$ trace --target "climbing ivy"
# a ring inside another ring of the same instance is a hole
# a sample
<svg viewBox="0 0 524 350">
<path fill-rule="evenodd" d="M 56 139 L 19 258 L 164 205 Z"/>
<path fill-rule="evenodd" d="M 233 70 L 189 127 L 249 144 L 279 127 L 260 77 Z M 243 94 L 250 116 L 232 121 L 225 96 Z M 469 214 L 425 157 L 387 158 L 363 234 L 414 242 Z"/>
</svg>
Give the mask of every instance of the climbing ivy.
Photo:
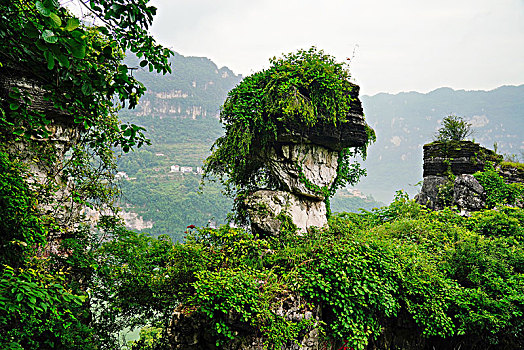
<svg viewBox="0 0 524 350">
<path fill-rule="evenodd" d="M 205 164 L 205 177 L 219 176 L 226 186 L 228 194 L 234 196 L 262 187 L 276 189 L 279 185 L 265 164 L 263 156 L 276 141 L 278 133 L 287 130 L 294 125 L 303 125 L 311 127 L 327 124 L 338 125 L 348 122 L 348 114 L 351 110 L 355 96 L 353 91 L 354 85 L 349 82 L 350 75 L 346 63 L 337 63 L 336 59 L 313 47 L 308 50 L 301 50 L 270 60 L 271 67 L 247 77 L 229 93 L 221 111 L 220 117 L 225 126 L 225 135 L 216 141 Z M 337 176 L 334 185 L 328 189 L 315 189 L 325 194 L 327 198 L 333 195 L 334 191 L 347 183 L 354 183 L 364 173 L 357 165 L 349 163 L 356 150 L 344 149 L 340 154 Z M 241 208 L 241 201 L 237 201 L 237 218 L 241 221 L 245 220 Z M 369 126 L 367 130 L 369 143 L 374 141 L 374 132 Z M 367 145 L 358 150 L 364 158 Z M 301 179 L 307 186 L 311 185 L 302 174 Z"/>
</svg>

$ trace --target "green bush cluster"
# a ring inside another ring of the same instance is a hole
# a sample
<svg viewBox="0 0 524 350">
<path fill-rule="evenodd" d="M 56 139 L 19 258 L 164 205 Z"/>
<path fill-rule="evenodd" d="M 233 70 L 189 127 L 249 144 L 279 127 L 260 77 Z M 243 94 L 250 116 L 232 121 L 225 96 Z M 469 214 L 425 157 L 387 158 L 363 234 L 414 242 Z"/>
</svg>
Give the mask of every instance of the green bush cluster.
<svg viewBox="0 0 524 350">
<path fill-rule="evenodd" d="M 473 131 L 471 128 L 471 123 L 466 122 L 462 117 L 454 115 L 450 115 L 443 118 L 442 123 L 442 127 L 438 129 L 436 134 L 434 138 L 437 141 L 445 142 L 454 141 L 463 141 L 473 133 Z"/>
<path fill-rule="evenodd" d="M 502 177 L 494 167 L 489 163 L 484 171 L 475 173 L 474 175 L 486 192 L 486 206 L 489 208 L 493 208 L 497 205 L 501 204 L 514 205 L 518 202 L 522 202 L 524 199 L 524 183 L 506 183 Z"/>
<path fill-rule="evenodd" d="M 441 211 L 430 211 L 406 198 L 405 194 L 399 192 L 394 202 L 389 206 L 363 213 L 342 213 L 331 218 L 329 228 L 300 236 L 288 231 L 278 238 L 258 238 L 243 230 L 226 227 L 218 229 L 200 229 L 187 237 L 187 242 L 174 244 L 162 240 L 163 250 L 152 254 L 148 247 L 146 256 L 163 255 L 162 259 L 125 263 L 126 283 L 107 284 L 108 290 L 117 295 L 119 308 L 126 310 L 139 303 L 135 298 L 154 286 L 156 293 L 150 293 L 144 305 L 182 305 L 186 313 L 209 321 L 210 336 L 219 346 L 243 335 L 248 329 L 264 338 L 266 348 L 275 349 L 298 340 L 311 327 L 319 327 L 323 341 L 336 346 L 345 342 L 356 349 L 396 347 L 409 349 L 462 347 L 466 349 L 497 348 L 521 348 L 524 344 L 524 302 L 524 245 L 523 234 L 524 210 L 510 207 L 480 211 L 466 218 L 449 208 Z M 301 312 L 322 309 L 321 320 L 289 321 L 275 311 L 290 295 L 301 299 Z M 154 239 L 143 236 L 131 236 L 135 240 L 147 242 L 149 247 L 155 246 Z M 121 293 L 126 285 L 134 285 L 133 295 Z M 119 276 L 111 275 L 111 281 L 120 281 Z M 107 247 L 116 247 L 121 243 L 111 242 Z"/>
</svg>

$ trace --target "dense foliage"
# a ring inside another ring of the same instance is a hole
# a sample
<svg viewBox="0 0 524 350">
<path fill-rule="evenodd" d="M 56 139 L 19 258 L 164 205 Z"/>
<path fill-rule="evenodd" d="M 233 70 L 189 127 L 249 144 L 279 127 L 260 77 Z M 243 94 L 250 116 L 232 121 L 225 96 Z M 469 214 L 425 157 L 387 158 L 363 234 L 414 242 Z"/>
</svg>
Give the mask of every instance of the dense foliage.
<svg viewBox="0 0 524 350">
<path fill-rule="evenodd" d="M 42 256 L 42 251 L 46 245 L 49 232 L 54 226 L 52 217 L 42 216 L 37 208 L 38 189 L 28 185 L 28 173 L 25 165 L 0 151 L 0 211 L 2 219 L 0 223 L 0 349 L 68 349 L 74 346 L 81 346 L 85 349 L 90 349 L 91 331 L 85 326 L 86 312 L 84 305 L 86 294 L 78 290 L 72 291 L 69 287 L 70 274 L 61 269 L 57 270 L 52 261 Z"/>
<path fill-rule="evenodd" d="M 215 142 L 211 156 L 206 160 L 205 169 L 206 175 L 215 175 L 222 178 L 229 194 L 234 195 L 258 188 L 278 188 L 279 182 L 271 173 L 265 164 L 264 155 L 272 144 L 277 141 L 277 135 L 296 123 L 310 127 L 325 124 L 335 125 L 349 122 L 348 115 L 352 107 L 353 98 L 352 94 L 353 86 L 349 81 L 350 75 L 344 63 L 337 63 L 334 58 L 313 48 L 269 60 L 272 67 L 247 77 L 229 93 L 220 113 L 221 120 L 225 126 L 225 135 Z M 354 183 L 363 172 L 349 160 L 356 152 L 350 149 L 345 149 L 340 153 L 338 175 L 331 189 L 324 189 L 326 197 L 332 196 L 336 189 L 347 183 Z M 369 128 L 370 141 L 374 140 L 374 132 Z M 359 150 L 365 156 L 366 146 Z"/>
<path fill-rule="evenodd" d="M 493 208 L 500 204 L 513 205 L 524 202 L 524 184 L 519 182 L 515 183 L 505 183 L 503 178 L 493 166 L 492 164 L 487 164 L 485 171 L 475 173 L 474 175 L 486 192 L 486 206 L 489 208 Z M 522 168 L 522 164 L 518 163 L 513 163 L 514 169 L 518 169 L 519 165 Z"/>
<path fill-rule="evenodd" d="M 74 218 L 82 206 L 90 206 L 98 209 L 111 207 L 116 191 L 112 181 L 115 170 L 113 147 L 121 147 L 125 153 L 148 142 L 139 126 L 131 124 L 120 125 L 115 112 L 123 106 L 135 107 L 146 88 L 133 77 L 133 68 L 123 63 L 124 54 L 128 49 L 141 57 L 140 66 L 165 73 L 171 71 L 168 61 L 171 51 L 156 44 L 147 32 L 156 11 L 146 0 L 132 1 L 77 1 L 84 16 L 77 16 L 59 1 L 3 0 L 0 4 L 0 175 L 0 234 L 0 347 L 11 349 L 41 349 L 102 348 L 102 332 L 91 324 L 92 317 L 86 291 L 91 284 L 96 261 L 88 259 L 97 242 Z"/>
<path fill-rule="evenodd" d="M 268 348 L 277 350 L 280 344 L 291 344 L 315 324 L 321 331 L 323 342 L 337 348 L 345 342 L 354 349 L 377 348 L 454 348 L 473 349 L 496 348 L 519 348 L 523 347 L 524 307 L 522 297 L 524 290 L 524 213 L 522 209 L 502 206 L 495 210 L 482 210 L 466 218 L 449 208 L 442 211 L 430 211 L 408 199 L 402 192 L 391 205 L 360 214 L 344 213 L 331 218 L 329 228 L 298 236 L 290 231 L 281 233 L 281 237 L 260 239 L 241 229 L 229 228 L 192 230 L 185 243 L 172 244 L 163 237 L 158 240 L 130 233 L 122 241 L 109 243 L 103 248 L 106 255 L 119 258 L 117 266 L 101 275 L 107 293 L 115 296 L 111 305 L 126 315 L 140 315 L 159 316 L 169 317 L 167 310 L 181 302 L 186 313 L 203 319 L 217 344 L 223 344 L 243 335 L 246 330 L 258 330 Z M 298 320 L 286 319 L 274 310 L 292 296 L 301 296 L 300 313 L 323 309 L 321 322 L 305 318 Z M 137 343 L 136 347 L 149 343 L 150 348 L 162 349 L 168 335 L 158 331 Z M 130 254 L 125 247 L 134 247 Z"/>
</svg>

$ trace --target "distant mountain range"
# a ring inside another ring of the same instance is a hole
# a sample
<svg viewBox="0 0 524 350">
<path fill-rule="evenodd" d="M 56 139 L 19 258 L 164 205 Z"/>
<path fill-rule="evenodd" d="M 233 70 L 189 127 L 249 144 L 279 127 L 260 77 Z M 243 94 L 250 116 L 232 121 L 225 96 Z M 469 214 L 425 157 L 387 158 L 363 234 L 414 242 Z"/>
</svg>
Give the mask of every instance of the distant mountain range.
<svg viewBox="0 0 524 350">
<path fill-rule="evenodd" d="M 400 93 L 395 95 L 383 93 L 372 96 L 361 96 L 367 122 L 375 129 L 378 141 L 369 148 L 367 161 L 364 163 L 369 175 L 355 187 L 382 201 L 389 202 L 397 189 L 403 189 L 413 195 L 418 191 L 418 187 L 412 186 L 422 180 L 422 145 L 431 141 L 443 118 L 448 115 L 455 114 L 462 117 L 471 123 L 474 130 L 473 139 L 485 147 L 493 149 L 496 142 L 498 153 L 520 155 L 524 150 L 524 86 L 503 86 L 490 91 L 474 91 L 454 90 L 450 88 L 440 88 L 426 94 L 414 92 Z"/>
<path fill-rule="evenodd" d="M 223 223 L 232 202 L 220 194 L 220 184 L 214 183 L 208 184 L 202 195 L 197 195 L 199 176 L 194 174 L 176 174 L 169 171 L 173 165 L 200 167 L 214 141 L 224 133 L 218 118 L 220 107 L 229 92 L 242 78 L 225 67 L 219 68 L 207 58 L 176 55 L 172 59 L 173 74 L 164 76 L 137 69 L 135 76 L 149 88 L 136 110 L 122 110 L 119 118 L 145 126 L 153 146 L 120 156 L 118 169 L 131 178 L 124 186 L 123 203 L 127 211 L 137 212 L 145 220 L 154 222 L 152 233 L 168 233 L 179 239 L 186 225 L 204 225 L 210 222 Z M 501 87 L 491 91 L 466 91 L 441 88 L 426 94 L 411 92 L 392 95 L 383 93 L 372 96 L 361 96 L 367 122 L 376 130 L 377 142 L 370 146 L 364 166 L 368 169 L 368 176 L 354 187 L 358 190 L 342 191 L 332 201 L 334 211 L 356 211 L 360 207 L 369 209 L 391 200 L 396 190 L 403 189 L 413 196 L 419 189 L 415 184 L 422 180 L 422 145 L 431 141 L 441 119 L 450 114 L 456 114 L 470 121 L 476 131 L 473 137 L 484 146 L 490 148 L 497 143 L 499 153 L 518 154 L 524 150 L 524 85 Z"/>
</svg>

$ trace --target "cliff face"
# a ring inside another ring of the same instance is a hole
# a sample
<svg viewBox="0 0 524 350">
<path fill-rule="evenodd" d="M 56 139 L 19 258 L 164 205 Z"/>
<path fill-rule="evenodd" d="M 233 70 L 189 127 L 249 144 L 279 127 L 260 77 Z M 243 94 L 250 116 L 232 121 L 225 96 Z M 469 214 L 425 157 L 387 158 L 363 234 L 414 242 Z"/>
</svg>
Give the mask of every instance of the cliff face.
<svg viewBox="0 0 524 350">
<path fill-rule="evenodd" d="M 4 68 L 0 70 L 0 97 L 5 98 L 14 89 L 18 89 L 21 93 L 31 97 L 29 105 L 30 110 L 44 115 L 47 122 L 43 132 L 30 132 L 31 125 L 18 125 L 26 129 L 24 137 L 15 137 L 12 130 L 2 130 L 0 134 L 6 151 L 26 164 L 32 176 L 27 181 L 40 190 L 41 196 L 38 200 L 42 215 L 50 216 L 61 229 L 59 233 L 56 229 L 51 231 L 50 241 L 56 240 L 76 224 L 80 215 L 81 206 L 71 200 L 73 179 L 63 173 L 66 154 L 79 139 L 82 132 L 82 127 L 72 121 L 71 116 L 56 108 L 44 97 L 44 91 L 41 87 L 41 82 L 29 76 L 22 70 Z"/>
</svg>

